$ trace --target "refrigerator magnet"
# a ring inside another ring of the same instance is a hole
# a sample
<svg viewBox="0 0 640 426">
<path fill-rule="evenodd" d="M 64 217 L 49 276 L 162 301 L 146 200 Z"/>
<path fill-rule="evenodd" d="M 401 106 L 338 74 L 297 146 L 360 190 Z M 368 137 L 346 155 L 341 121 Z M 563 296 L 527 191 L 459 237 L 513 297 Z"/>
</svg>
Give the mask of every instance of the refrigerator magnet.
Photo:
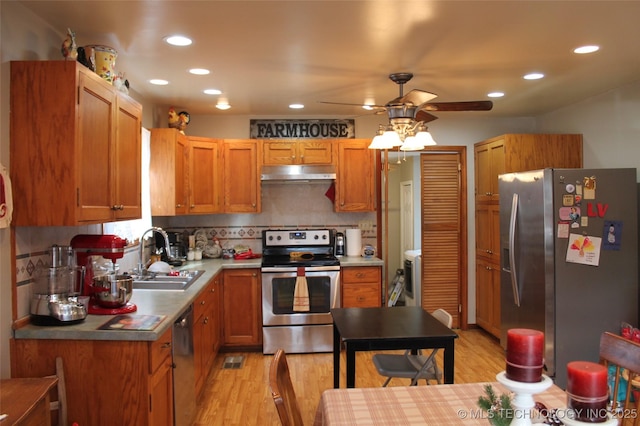
<svg viewBox="0 0 640 426">
<path fill-rule="evenodd" d="M 580 219 L 581 215 L 581 211 L 579 206 L 572 205 L 569 207 L 561 207 L 558 212 L 558 216 L 560 220 L 565 221 L 577 223 Z"/>
<path fill-rule="evenodd" d="M 568 222 L 558 222 L 557 227 L 557 238 L 560 239 L 567 239 L 569 236 L 570 227 Z"/>
<path fill-rule="evenodd" d="M 620 250 L 621 244 L 621 240 L 623 221 L 605 221 L 603 227 L 603 239 L 602 250 Z"/>
<path fill-rule="evenodd" d="M 593 266 L 599 266 L 600 248 L 602 239 L 598 237 L 580 235 L 578 234 L 570 234 L 569 238 L 569 242 L 567 250 L 566 261 L 570 263 L 575 263 Z"/>
<path fill-rule="evenodd" d="M 575 190 L 575 186 L 572 184 L 567 184 L 565 188 L 567 193 L 573 193 Z"/>
<path fill-rule="evenodd" d="M 574 201 L 574 196 L 570 194 L 566 194 L 562 196 L 562 202 L 563 206 L 572 206 L 575 204 Z"/>
<path fill-rule="evenodd" d="M 584 189 L 583 187 L 584 192 L 583 197 L 585 199 L 595 199 L 596 181 L 596 177 L 594 176 L 590 176 L 592 177 L 584 177 L 583 181 Z"/>
</svg>

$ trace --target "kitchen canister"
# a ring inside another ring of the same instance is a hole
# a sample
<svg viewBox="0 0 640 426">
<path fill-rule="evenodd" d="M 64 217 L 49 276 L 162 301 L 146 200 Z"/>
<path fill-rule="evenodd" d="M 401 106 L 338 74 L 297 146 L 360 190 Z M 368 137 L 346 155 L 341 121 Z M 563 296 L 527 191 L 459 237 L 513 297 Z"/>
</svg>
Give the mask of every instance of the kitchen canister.
<svg viewBox="0 0 640 426">
<path fill-rule="evenodd" d="M 358 228 L 354 229 L 346 229 L 346 252 L 347 256 L 361 256 L 362 243 L 361 234 L 361 230 Z"/>
<path fill-rule="evenodd" d="M 116 76 L 115 68 L 115 64 L 117 56 L 117 51 L 109 46 L 99 45 L 90 45 L 84 47 L 87 55 L 91 58 L 90 60 L 95 66 L 95 72 L 105 80 L 112 84 L 115 76 Z"/>
</svg>

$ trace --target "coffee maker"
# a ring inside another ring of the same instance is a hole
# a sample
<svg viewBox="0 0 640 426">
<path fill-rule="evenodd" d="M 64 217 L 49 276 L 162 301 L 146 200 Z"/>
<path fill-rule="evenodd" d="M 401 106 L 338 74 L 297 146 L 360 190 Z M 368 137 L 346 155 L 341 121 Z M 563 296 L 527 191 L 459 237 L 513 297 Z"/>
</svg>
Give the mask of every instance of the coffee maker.
<svg viewBox="0 0 640 426">
<path fill-rule="evenodd" d="M 115 277 L 117 273 L 116 261 L 123 257 L 127 240 L 115 235 L 99 234 L 81 234 L 73 237 L 70 244 L 75 253 L 77 266 L 85 268 L 84 278 L 81 287 L 81 295 L 90 297 L 88 312 L 90 314 L 105 315 L 111 315 L 131 313 L 137 311 L 137 305 L 127 302 L 124 306 L 112 308 L 100 306 L 96 301 L 93 283 L 96 276 L 109 274 Z M 106 264 L 107 270 L 101 270 L 103 258 L 112 262 Z"/>
<path fill-rule="evenodd" d="M 335 243 L 335 256 L 340 257 L 345 255 L 345 246 L 346 244 L 345 237 L 344 233 L 340 232 L 336 232 Z"/>
<path fill-rule="evenodd" d="M 78 299 L 82 277 L 75 265 L 74 255 L 71 247 L 54 245 L 49 249 L 50 259 L 49 267 L 39 267 L 36 271 L 30 307 L 31 322 L 37 325 L 69 325 L 83 321 L 87 315 L 87 309 Z"/>
</svg>

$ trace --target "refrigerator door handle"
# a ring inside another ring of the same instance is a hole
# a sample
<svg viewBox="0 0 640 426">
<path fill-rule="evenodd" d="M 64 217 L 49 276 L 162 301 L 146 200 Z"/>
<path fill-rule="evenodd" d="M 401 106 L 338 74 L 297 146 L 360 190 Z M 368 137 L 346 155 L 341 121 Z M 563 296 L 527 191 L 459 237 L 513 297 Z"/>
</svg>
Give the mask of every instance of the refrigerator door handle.
<svg viewBox="0 0 640 426">
<path fill-rule="evenodd" d="M 517 281 L 517 277 L 515 253 L 515 235 L 517 218 L 518 202 L 519 197 L 517 193 L 513 193 L 512 204 L 509 227 L 509 268 L 503 268 L 504 271 L 510 274 L 515 306 L 520 307 L 520 301 L 519 286 Z"/>
</svg>

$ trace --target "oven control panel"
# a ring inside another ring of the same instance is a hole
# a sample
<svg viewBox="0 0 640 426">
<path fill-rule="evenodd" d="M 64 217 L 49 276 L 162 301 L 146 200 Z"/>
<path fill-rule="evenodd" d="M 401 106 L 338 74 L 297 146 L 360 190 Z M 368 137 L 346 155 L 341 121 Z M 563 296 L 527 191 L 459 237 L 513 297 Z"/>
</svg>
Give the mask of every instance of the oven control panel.
<svg viewBox="0 0 640 426">
<path fill-rule="evenodd" d="M 327 229 L 322 230 L 269 230 L 265 231 L 264 239 L 267 246 L 298 246 L 321 245 L 331 245 L 331 231 Z"/>
</svg>

